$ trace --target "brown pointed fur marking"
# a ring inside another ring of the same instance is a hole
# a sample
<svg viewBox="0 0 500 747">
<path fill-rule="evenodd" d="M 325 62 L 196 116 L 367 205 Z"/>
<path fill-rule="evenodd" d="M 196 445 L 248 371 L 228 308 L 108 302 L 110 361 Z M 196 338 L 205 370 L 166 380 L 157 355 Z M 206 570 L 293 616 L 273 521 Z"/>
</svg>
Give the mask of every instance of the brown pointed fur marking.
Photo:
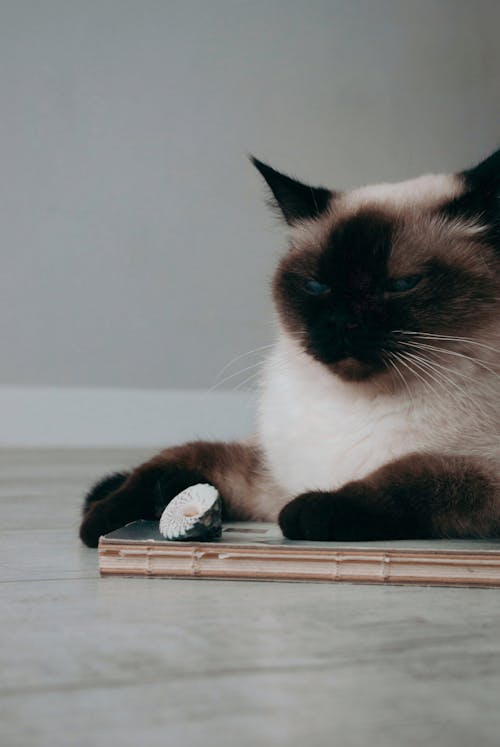
<svg viewBox="0 0 500 747">
<path fill-rule="evenodd" d="M 197 441 L 166 449 L 133 471 L 118 489 L 99 499 L 93 499 L 94 491 L 101 488 L 101 483 L 97 484 L 87 498 L 88 510 L 84 516 L 80 530 L 80 537 L 87 546 L 96 547 L 100 536 L 136 519 L 158 519 L 165 507 L 172 498 L 187 487 L 199 483 L 210 483 L 218 489 L 223 501 L 225 518 L 235 520 L 258 519 L 258 501 L 263 499 L 268 492 L 280 493 L 276 487 L 272 487 L 263 467 L 259 449 L 250 444 Z M 161 492 L 157 489 L 161 480 Z M 255 505 L 251 504 L 254 497 Z"/>
<path fill-rule="evenodd" d="M 256 162 L 292 230 L 290 248 L 277 267 L 272 288 L 282 333 L 294 338 L 301 351 L 321 364 L 324 370 L 372 395 L 407 392 L 410 403 L 413 388 L 434 388 L 446 381 L 465 391 L 470 382 L 484 383 L 484 390 L 475 390 L 475 399 L 462 398 L 475 417 L 481 437 L 469 452 L 486 458 L 417 453 L 385 465 L 364 479 L 351 482 L 332 492 L 308 492 L 293 500 L 281 510 L 280 523 L 287 537 L 319 539 L 374 539 L 500 535 L 500 458 L 497 447 L 499 418 L 490 391 L 500 372 L 500 155 L 498 151 L 476 167 L 456 175 L 430 175 L 398 184 L 379 185 L 346 192 L 311 188 Z M 199 441 L 165 450 L 128 475 L 110 476 L 93 487 L 86 499 L 80 535 L 86 544 L 96 546 L 99 535 L 139 518 L 157 518 L 174 495 L 195 482 L 211 482 L 221 491 L 228 517 L 239 519 L 273 520 L 288 498 L 266 466 L 268 457 L 257 443 L 209 443 Z M 416 275 L 422 278 L 408 294 L 390 291 L 392 280 Z M 399 377 L 386 356 L 416 361 L 415 350 L 424 364 L 407 366 Z M 330 289 L 316 297 L 307 293 L 307 284 L 311 278 Z M 430 372 L 441 371 L 438 381 Z"/>
<path fill-rule="evenodd" d="M 332 373 L 348 380 L 395 376 L 385 363 L 384 350 L 399 351 L 393 330 L 404 330 L 443 335 L 456 335 L 458 330 L 461 337 L 478 337 L 489 321 L 497 321 L 500 292 L 500 252 L 485 240 L 486 235 L 476 223 L 445 220 L 441 211 L 434 209 L 420 214 L 411 208 L 394 215 L 384 207 L 364 206 L 354 213 L 344 214 L 338 210 L 292 239 L 291 249 L 282 258 L 274 275 L 273 286 L 274 301 L 283 328 L 302 345 L 308 354 L 328 367 Z M 388 293 L 389 279 L 420 274 L 423 279 L 410 294 Z M 311 297 L 303 290 L 309 277 L 331 286 L 331 292 L 320 297 Z M 341 325 L 346 320 L 352 331 L 346 338 L 347 347 L 340 343 L 337 320 Z M 462 351 L 462 346 L 443 340 L 441 346 Z M 356 365 L 345 366 L 347 358 Z"/>
<path fill-rule="evenodd" d="M 457 538 L 498 536 L 500 529 L 500 501 L 493 471 L 479 459 L 419 454 L 412 454 L 383 466 L 363 480 L 348 483 L 335 492 L 314 491 L 298 496 L 280 511 L 279 523 L 284 535 L 291 539 L 314 540 L 363 541 L 391 539 Z"/>
</svg>

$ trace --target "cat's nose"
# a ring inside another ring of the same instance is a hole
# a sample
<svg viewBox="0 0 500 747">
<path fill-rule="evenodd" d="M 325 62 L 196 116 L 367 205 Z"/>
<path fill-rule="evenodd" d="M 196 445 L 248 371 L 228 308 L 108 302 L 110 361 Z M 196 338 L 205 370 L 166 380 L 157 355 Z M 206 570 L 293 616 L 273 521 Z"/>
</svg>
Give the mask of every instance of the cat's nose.
<svg viewBox="0 0 500 747">
<path fill-rule="evenodd" d="M 352 314 L 348 312 L 335 312 L 329 316 L 329 321 L 332 326 L 334 326 L 338 333 L 348 333 L 356 331 L 360 326 L 359 320 Z"/>
</svg>

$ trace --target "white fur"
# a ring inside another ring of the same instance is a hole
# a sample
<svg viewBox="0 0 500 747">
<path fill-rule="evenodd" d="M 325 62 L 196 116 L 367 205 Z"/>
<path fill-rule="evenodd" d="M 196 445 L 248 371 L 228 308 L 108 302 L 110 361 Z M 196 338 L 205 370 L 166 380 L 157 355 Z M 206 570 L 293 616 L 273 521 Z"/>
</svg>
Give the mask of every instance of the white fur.
<svg viewBox="0 0 500 747">
<path fill-rule="evenodd" d="M 380 205 L 385 207 L 398 209 L 410 206 L 418 207 L 441 203 L 445 200 L 449 200 L 463 192 L 463 184 L 461 178 L 455 175 L 437 174 L 428 174 L 412 179 L 395 183 L 383 183 L 364 186 L 345 193 L 341 197 L 344 206 L 354 211 L 359 208 L 368 204 L 375 206 Z"/>
<path fill-rule="evenodd" d="M 500 392 L 500 354 L 487 344 L 498 344 L 499 332 L 497 323 L 493 330 L 484 330 L 485 346 L 479 342 L 464 354 L 436 356 L 432 369 L 414 366 L 414 375 L 399 362 L 400 371 L 408 385 L 384 389 L 371 383 L 345 382 L 304 352 L 296 341 L 283 329 L 264 370 L 259 416 L 258 437 L 266 459 L 271 478 L 281 490 L 279 499 L 268 505 L 269 518 L 274 518 L 284 492 L 290 498 L 310 490 L 333 490 L 350 481 L 360 479 L 387 463 L 414 452 L 485 457 L 500 476 L 500 412 L 498 406 Z M 379 207 L 396 217 L 406 209 L 432 207 L 461 194 L 464 188 L 462 177 L 455 175 L 428 175 L 405 182 L 367 186 L 336 195 L 327 211 L 317 219 L 299 222 L 292 230 L 292 247 L 320 246 L 339 217 L 349 216 L 366 207 Z M 446 243 L 453 228 L 458 240 L 480 234 L 482 227 L 476 224 L 446 221 Z M 426 349 L 409 346 L 409 355 Z M 479 356 L 483 365 L 472 360 Z M 478 251 L 478 262 L 485 262 Z M 412 367 L 411 356 L 405 361 Z M 470 252 L 466 259 L 470 267 Z"/>
<path fill-rule="evenodd" d="M 259 416 L 259 439 L 265 454 L 272 478 L 291 497 L 312 489 L 332 490 L 349 481 L 359 479 L 390 461 L 415 451 L 425 451 L 444 454 L 480 455 L 499 461 L 499 428 L 497 403 L 500 390 L 497 377 L 465 360 L 459 362 L 460 377 L 455 378 L 455 387 L 445 387 L 430 380 L 431 387 L 415 380 L 411 385 L 412 399 L 404 388 L 398 393 L 382 393 L 367 385 L 342 381 L 324 366 L 302 352 L 297 343 L 283 333 L 268 361 L 264 374 Z M 468 381 L 462 377 L 472 374 L 475 380 Z M 474 402 L 482 402 L 481 409 L 474 407 Z M 494 422 L 487 416 L 493 412 Z"/>
<path fill-rule="evenodd" d="M 413 207 L 420 208 L 438 205 L 461 194 L 464 188 L 463 181 L 458 175 L 428 174 L 410 180 L 394 183 L 382 183 L 364 186 L 350 191 L 336 193 L 324 214 L 313 219 L 300 220 L 291 227 L 290 236 L 292 243 L 299 246 L 303 243 L 311 242 L 318 245 L 330 235 L 333 225 L 339 216 L 346 217 L 354 214 L 362 208 L 383 208 L 386 212 L 396 215 L 402 210 Z M 456 228 L 461 232 L 470 235 L 471 231 L 476 233 L 484 229 L 473 224 L 456 221 Z M 453 225 L 449 220 L 445 222 L 448 232 Z"/>
</svg>

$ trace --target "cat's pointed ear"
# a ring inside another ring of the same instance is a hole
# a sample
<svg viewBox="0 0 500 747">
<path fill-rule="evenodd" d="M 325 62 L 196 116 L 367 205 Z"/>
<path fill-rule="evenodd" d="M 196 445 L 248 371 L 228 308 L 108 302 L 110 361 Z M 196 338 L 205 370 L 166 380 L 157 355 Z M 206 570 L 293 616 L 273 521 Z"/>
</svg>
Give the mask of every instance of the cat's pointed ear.
<svg viewBox="0 0 500 747">
<path fill-rule="evenodd" d="M 271 191 L 277 206 L 288 224 L 293 225 L 298 221 L 319 217 L 327 208 L 333 195 L 330 190 L 320 187 L 311 187 L 273 169 L 251 155 L 250 160 L 264 178 Z"/>
<path fill-rule="evenodd" d="M 460 175 L 464 181 L 465 192 L 451 203 L 451 215 L 469 218 L 478 222 L 485 227 L 484 236 L 500 250 L 500 149 L 475 166 L 464 171 Z"/>
<path fill-rule="evenodd" d="M 500 149 L 499 149 L 475 166 L 462 172 L 469 190 L 479 191 L 487 195 L 493 193 L 500 194 Z"/>
</svg>

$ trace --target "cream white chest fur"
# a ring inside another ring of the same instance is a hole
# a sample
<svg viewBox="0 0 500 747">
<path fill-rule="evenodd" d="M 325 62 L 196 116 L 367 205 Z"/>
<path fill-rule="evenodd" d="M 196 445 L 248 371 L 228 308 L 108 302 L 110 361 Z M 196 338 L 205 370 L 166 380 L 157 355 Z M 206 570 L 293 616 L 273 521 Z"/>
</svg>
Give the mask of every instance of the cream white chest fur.
<svg viewBox="0 0 500 747">
<path fill-rule="evenodd" d="M 491 423 L 470 406 L 472 393 L 465 387 L 462 398 L 457 387 L 448 391 L 438 386 L 415 386 L 411 401 L 407 392 L 377 394 L 362 385 L 344 382 L 301 351 L 291 339 L 283 335 L 272 353 L 265 368 L 259 415 L 259 439 L 273 478 L 291 497 L 311 489 L 334 489 L 351 480 L 360 479 L 387 462 L 415 451 L 428 451 L 453 454 L 474 454 L 498 458 L 498 422 Z M 478 381 L 478 393 L 484 402 L 488 399 L 482 383 Z M 493 412 L 497 409 L 496 400 L 492 407 Z"/>
</svg>

